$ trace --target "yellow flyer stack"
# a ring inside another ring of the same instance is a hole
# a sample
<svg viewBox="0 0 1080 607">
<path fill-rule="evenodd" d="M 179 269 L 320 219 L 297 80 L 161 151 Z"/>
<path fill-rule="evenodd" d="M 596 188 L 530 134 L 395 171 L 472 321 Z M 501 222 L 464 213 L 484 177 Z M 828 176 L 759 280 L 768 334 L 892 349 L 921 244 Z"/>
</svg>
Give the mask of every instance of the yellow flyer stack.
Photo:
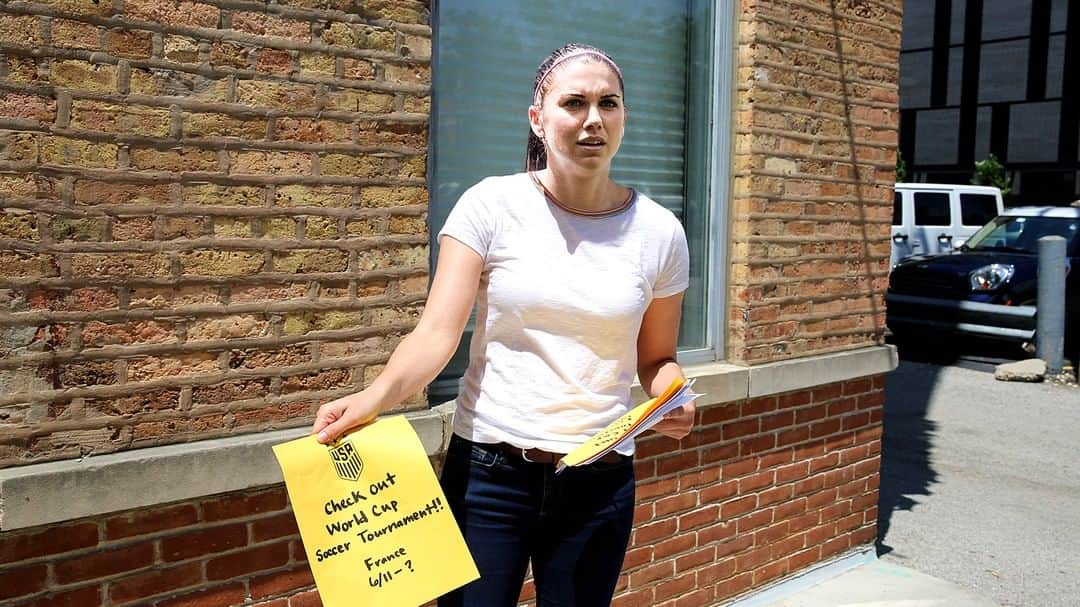
<svg viewBox="0 0 1080 607">
<path fill-rule="evenodd" d="M 350 434 L 331 445 L 321 445 L 311 436 L 273 447 L 284 476 L 305 549 L 323 603 L 326 607 L 417 606 L 480 577 L 448 506 L 418 436 L 403 416 L 382 419 Z"/>
</svg>

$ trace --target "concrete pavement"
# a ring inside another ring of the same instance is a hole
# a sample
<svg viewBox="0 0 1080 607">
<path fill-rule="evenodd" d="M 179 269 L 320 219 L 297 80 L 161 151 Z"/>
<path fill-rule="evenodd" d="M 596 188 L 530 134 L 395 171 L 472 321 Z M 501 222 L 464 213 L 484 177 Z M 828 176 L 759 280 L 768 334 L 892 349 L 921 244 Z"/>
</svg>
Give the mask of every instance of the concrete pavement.
<svg viewBox="0 0 1080 607">
<path fill-rule="evenodd" d="M 878 560 L 857 567 L 786 598 L 768 604 L 764 607 L 997 607 L 997 603 L 975 595 L 959 586 L 905 567 Z"/>
</svg>

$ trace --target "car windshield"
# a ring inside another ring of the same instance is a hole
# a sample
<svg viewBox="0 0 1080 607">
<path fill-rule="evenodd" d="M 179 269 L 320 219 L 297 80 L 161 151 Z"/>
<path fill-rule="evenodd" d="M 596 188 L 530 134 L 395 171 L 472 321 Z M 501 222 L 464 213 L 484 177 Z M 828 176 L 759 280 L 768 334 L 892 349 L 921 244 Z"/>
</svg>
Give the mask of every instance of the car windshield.
<svg viewBox="0 0 1080 607">
<path fill-rule="evenodd" d="M 1080 245 L 1080 219 L 1071 218 L 1036 216 L 999 216 L 984 226 L 966 242 L 966 248 L 973 250 L 999 250 L 1034 254 L 1038 254 L 1038 239 L 1044 236 L 1061 236 L 1065 238 L 1067 251 L 1075 251 Z"/>
</svg>

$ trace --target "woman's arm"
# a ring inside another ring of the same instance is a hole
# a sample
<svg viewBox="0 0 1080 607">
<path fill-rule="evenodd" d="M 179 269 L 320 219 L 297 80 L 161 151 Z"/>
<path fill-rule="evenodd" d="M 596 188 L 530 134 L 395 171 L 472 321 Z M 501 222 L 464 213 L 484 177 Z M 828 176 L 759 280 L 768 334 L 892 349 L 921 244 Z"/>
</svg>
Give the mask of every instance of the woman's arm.
<svg viewBox="0 0 1080 607">
<path fill-rule="evenodd" d="M 452 237 L 443 237 L 441 243 L 436 273 L 421 317 L 415 329 L 397 346 L 384 369 L 370 386 L 360 392 L 326 403 L 319 408 L 312 430 L 322 443 L 331 442 L 348 429 L 372 421 L 383 411 L 395 405 L 431 382 L 449 361 L 460 339 L 475 301 L 483 263 L 479 254 Z"/>
<path fill-rule="evenodd" d="M 682 369 L 676 361 L 676 349 L 681 315 L 682 293 L 653 300 L 644 314 L 637 343 L 638 365 L 638 377 L 644 391 L 650 396 L 657 396 L 677 377 L 684 377 Z M 689 434 L 695 418 L 695 405 L 691 403 L 666 415 L 652 428 L 671 438 L 680 439 Z"/>
</svg>

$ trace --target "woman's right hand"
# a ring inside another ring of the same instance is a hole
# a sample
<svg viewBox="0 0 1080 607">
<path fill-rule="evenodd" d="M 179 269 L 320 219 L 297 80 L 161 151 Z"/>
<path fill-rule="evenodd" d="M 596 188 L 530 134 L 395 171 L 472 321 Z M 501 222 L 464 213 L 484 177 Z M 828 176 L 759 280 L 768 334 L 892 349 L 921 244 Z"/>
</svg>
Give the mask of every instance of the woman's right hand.
<svg viewBox="0 0 1080 607">
<path fill-rule="evenodd" d="M 312 434 L 316 434 L 318 442 L 324 444 L 331 443 L 348 430 L 371 422 L 378 416 L 380 409 L 377 400 L 367 389 L 326 403 L 319 407 L 312 429 Z"/>
</svg>

